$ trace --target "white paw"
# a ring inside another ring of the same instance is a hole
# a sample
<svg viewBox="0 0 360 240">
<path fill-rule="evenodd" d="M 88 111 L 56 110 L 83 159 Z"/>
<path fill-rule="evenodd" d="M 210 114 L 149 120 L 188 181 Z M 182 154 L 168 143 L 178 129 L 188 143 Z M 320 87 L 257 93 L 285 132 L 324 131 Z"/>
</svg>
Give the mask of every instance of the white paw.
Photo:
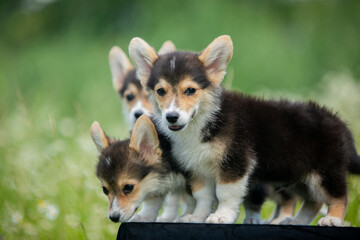
<svg viewBox="0 0 360 240">
<path fill-rule="evenodd" d="M 181 217 L 179 217 L 176 221 L 176 222 L 183 223 L 203 223 L 204 221 L 204 219 L 200 217 L 190 214 L 186 214 L 188 215 L 185 215 Z"/>
<path fill-rule="evenodd" d="M 157 216 L 156 222 L 174 222 L 176 218 L 166 217 L 159 216 L 158 218 Z"/>
<path fill-rule="evenodd" d="M 219 215 L 215 213 L 213 214 L 212 214 L 207 218 L 205 222 L 208 223 L 234 223 L 235 221 L 232 217 L 221 215 Z"/>
<path fill-rule="evenodd" d="M 249 218 L 245 218 L 243 222 L 243 224 L 262 224 L 262 222 L 261 218 L 253 217 Z"/>
<path fill-rule="evenodd" d="M 281 224 L 279 223 L 286 219 L 287 218 L 279 217 L 278 218 L 273 219 L 267 223 L 270 224 Z"/>
<path fill-rule="evenodd" d="M 127 222 L 153 222 L 156 220 L 153 218 L 145 217 L 138 214 L 136 214 Z"/>
<path fill-rule="evenodd" d="M 341 219 L 337 217 L 326 216 L 324 217 L 323 217 L 319 220 L 317 224 L 320 226 L 343 226 L 343 224 Z"/>
<path fill-rule="evenodd" d="M 305 225 L 303 224 L 296 219 L 294 218 L 286 218 L 279 223 L 281 225 Z"/>
<path fill-rule="evenodd" d="M 244 218 L 243 224 L 262 224 L 261 216 L 259 212 L 248 210 L 246 212 L 245 220 Z"/>
</svg>

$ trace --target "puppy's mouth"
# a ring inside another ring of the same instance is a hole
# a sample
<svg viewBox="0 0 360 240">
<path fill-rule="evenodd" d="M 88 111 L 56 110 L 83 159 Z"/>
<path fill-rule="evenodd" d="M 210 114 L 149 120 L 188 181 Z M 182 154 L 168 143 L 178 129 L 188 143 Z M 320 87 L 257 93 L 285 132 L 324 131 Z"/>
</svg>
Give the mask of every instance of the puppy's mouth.
<svg viewBox="0 0 360 240">
<path fill-rule="evenodd" d="M 185 123 L 184 125 L 171 125 L 167 127 L 172 131 L 178 131 L 184 128 L 185 127 Z"/>
</svg>

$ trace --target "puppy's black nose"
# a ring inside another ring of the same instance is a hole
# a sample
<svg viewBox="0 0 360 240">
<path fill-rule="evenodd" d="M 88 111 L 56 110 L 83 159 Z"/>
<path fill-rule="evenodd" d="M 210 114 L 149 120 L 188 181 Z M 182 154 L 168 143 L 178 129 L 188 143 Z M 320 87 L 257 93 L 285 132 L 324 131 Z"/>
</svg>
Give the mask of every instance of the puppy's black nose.
<svg viewBox="0 0 360 240">
<path fill-rule="evenodd" d="M 112 214 L 114 215 L 110 215 L 109 218 L 111 221 L 115 222 L 119 222 L 120 216 L 119 214 Z"/>
<path fill-rule="evenodd" d="M 179 116 L 180 115 L 176 112 L 170 112 L 166 114 L 166 118 L 169 123 L 174 123 L 178 120 Z"/>
<path fill-rule="evenodd" d="M 142 111 L 138 111 L 134 113 L 134 115 L 136 118 L 137 119 L 144 113 Z"/>
</svg>

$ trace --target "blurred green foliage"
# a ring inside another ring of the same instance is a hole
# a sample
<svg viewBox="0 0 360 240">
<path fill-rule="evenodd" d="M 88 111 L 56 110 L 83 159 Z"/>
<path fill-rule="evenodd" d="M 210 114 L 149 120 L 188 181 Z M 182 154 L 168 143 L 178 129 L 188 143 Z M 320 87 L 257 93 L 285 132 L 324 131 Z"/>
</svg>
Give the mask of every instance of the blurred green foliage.
<svg viewBox="0 0 360 240">
<path fill-rule="evenodd" d="M 98 120 L 109 134 L 122 138 L 128 136 L 128 127 L 123 123 L 120 103 L 112 87 L 107 58 L 108 52 L 113 45 L 118 45 L 126 51 L 132 37 L 139 36 L 158 49 L 165 40 L 171 39 L 179 49 L 200 51 L 216 37 L 223 34 L 231 35 L 234 45 L 234 55 L 229 65 L 225 85 L 252 94 L 268 96 L 284 96 L 296 99 L 313 98 L 337 111 L 348 123 L 354 134 L 360 150 L 360 89 L 358 81 L 360 77 L 360 1 L 303 1 L 299 0 L 267 1 L 234 1 L 196 0 L 171 1 L 161 0 L 150 1 L 24 0 L 1 0 L 0 6 L 0 157 L 2 166 L 0 170 L 0 238 L 13 239 L 89 239 L 114 238 L 118 227 L 106 218 L 107 201 L 101 193 L 100 185 L 95 176 L 96 150 L 91 141 L 88 130 L 93 120 Z M 346 221 L 360 227 L 359 187 L 358 178 L 352 177 L 349 184 L 350 192 L 350 201 Z M 268 202 L 262 214 L 267 218 L 272 211 L 273 204 Z"/>
</svg>

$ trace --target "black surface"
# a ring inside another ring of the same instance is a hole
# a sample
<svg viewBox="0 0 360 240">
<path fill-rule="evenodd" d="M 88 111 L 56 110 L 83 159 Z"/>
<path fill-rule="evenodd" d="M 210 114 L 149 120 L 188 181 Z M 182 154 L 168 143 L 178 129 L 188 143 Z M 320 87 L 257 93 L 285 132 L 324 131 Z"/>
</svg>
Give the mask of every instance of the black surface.
<svg viewBox="0 0 360 240">
<path fill-rule="evenodd" d="M 235 224 L 187 224 L 165 223 L 124 223 L 120 226 L 117 237 L 117 240 L 147 240 L 151 239 L 162 240 L 184 240 L 188 239 L 205 240 L 255 239 L 299 239 L 304 240 L 311 239 L 315 239 L 319 240 L 324 239 L 353 239 L 360 240 L 360 228 L 350 227 L 329 227 L 307 226 L 281 225 L 257 225 Z"/>
</svg>

